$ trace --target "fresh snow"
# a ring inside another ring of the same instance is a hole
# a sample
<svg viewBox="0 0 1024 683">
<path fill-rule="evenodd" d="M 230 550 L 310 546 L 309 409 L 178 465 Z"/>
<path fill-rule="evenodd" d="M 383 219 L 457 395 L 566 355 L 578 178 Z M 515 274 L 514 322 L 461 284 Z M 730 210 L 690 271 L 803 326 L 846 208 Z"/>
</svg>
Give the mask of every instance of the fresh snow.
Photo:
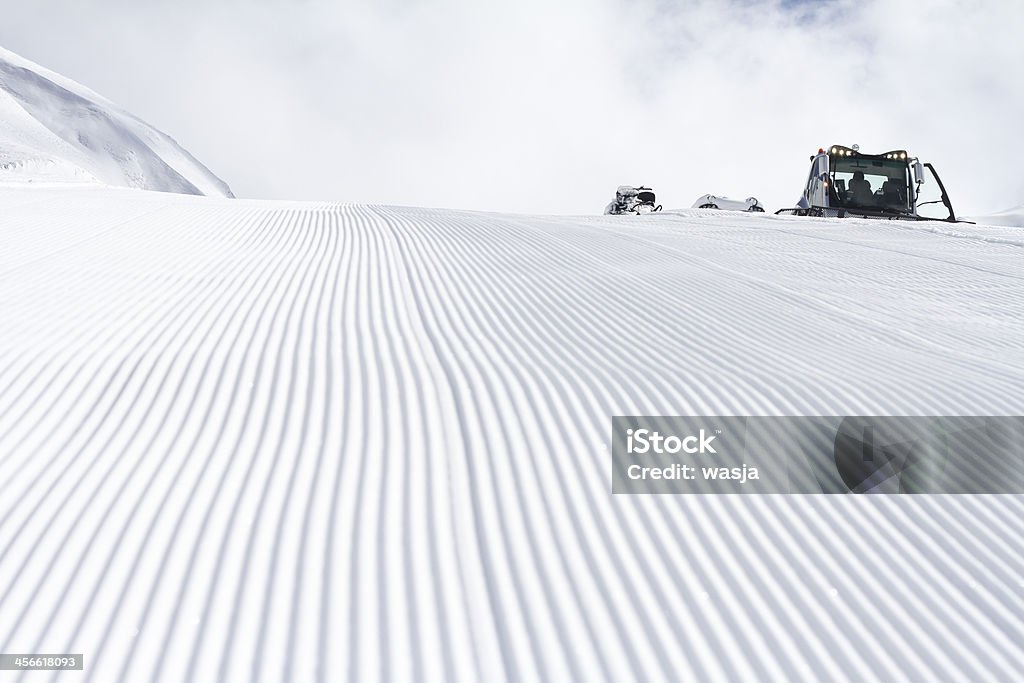
<svg viewBox="0 0 1024 683">
<path fill-rule="evenodd" d="M 87 667 L 80 680 L 691 680 L 1020 680 L 1024 675 L 1024 499 L 1020 496 L 612 496 L 608 447 L 611 416 L 622 414 L 1021 414 L 1024 409 L 1024 246 L 1017 228 L 684 211 L 636 217 L 545 217 L 394 207 L 214 199 L 104 188 L 9 186 L 0 193 L 0 652 L 81 652 Z"/>
<path fill-rule="evenodd" d="M 172 139 L 90 90 L 0 47 L 0 182 L 88 182 L 158 191 L 231 197 L 231 189 Z"/>
<path fill-rule="evenodd" d="M 976 217 L 972 217 L 968 219 L 976 222 L 994 225 L 1009 226 L 1024 228 L 1024 204 L 992 214 Z"/>
</svg>

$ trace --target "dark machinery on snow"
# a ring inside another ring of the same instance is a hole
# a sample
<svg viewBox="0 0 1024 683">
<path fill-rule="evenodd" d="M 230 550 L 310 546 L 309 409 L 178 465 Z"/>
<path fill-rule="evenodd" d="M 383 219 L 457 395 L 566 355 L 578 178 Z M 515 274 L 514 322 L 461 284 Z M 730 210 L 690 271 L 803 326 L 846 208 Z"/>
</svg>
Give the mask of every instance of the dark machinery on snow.
<svg viewBox="0 0 1024 683">
<path fill-rule="evenodd" d="M 949 198 L 938 174 L 930 163 L 923 163 L 903 150 L 894 150 L 879 154 L 860 153 L 858 144 L 851 147 L 833 145 L 828 150 L 819 149 L 817 154 L 811 156 L 811 170 L 802 195 L 795 208 L 779 210 L 775 213 L 809 216 L 840 217 L 849 216 L 892 219 L 957 221 Z"/>
<path fill-rule="evenodd" d="M 607 205 L 604 212 L 607 215 L 638 214 L 652 213 L 662 210 L 662 206 L 657 204 L 655 194 L 651 188 L 642 186 L 638 187 L 626 186 L 621 186 L 617 189 L 615 199 Z"/>
</svg>

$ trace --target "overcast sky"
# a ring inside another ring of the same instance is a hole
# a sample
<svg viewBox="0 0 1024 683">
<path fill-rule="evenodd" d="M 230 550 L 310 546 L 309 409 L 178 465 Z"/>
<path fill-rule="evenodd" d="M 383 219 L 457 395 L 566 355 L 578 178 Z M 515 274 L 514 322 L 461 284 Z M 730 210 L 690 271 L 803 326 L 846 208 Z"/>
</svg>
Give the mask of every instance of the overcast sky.
<svg viewBox="0 0 1024 683">
<path fill-rule="evenodd" d="M 243 197 L 313 199 L 552 213 L 599 213 L 619 184 L 651 184 L 666 207 L 688 206 L 702 193 L 758 197 L 771 209 L 793 205 L 805 181 L 809 155 L 822 145 L 859 143 L 865 152 L 904 148 L 937 166 L 959 214 L 984 213 L 1024 204 L 1024 175 L 1018 167 L 1024 111 L 1024 3 L 1014 0 L 697 1 L 531 0 L 497 3 L 480 0 L 179 0 L 173 4 L 148 0 L 58 0 L 7 4 L 0 25 L 0 45 L 89 86 L 177 139 Z"/>
</svg>

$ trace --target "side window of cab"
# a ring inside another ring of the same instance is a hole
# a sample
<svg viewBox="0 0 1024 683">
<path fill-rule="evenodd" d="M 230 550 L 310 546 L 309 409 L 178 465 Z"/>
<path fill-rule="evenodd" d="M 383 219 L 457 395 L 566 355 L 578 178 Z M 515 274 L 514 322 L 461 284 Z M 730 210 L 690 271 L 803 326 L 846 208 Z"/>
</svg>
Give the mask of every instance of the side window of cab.
<svg viewBox="0 0 1024 683">
<path fill-rule="evenodd" d="M 806 195 L 811 204 L 815 206 L 827 206 L 824 188 L 820 177 L 827 171 L 827 157 L 824 155 L 817 155 L 812 163 L 806 189 Z"/>
</svg>

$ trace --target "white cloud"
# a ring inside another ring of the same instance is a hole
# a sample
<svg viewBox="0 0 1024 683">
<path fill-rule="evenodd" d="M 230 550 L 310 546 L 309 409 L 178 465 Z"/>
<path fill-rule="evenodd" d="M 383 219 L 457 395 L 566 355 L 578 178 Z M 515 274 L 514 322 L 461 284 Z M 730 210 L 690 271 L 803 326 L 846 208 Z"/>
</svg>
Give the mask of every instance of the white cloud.
<svg viewBox="0 0 1024 683">
<path fill-rule="evenodd" d="M 792 205 L 803 182 L 809 154 L 825 144 L 858 142 L 866 151 L 903 147 L 936 163 L 960 213 L 984 213 L 1024 201 L 1024 182 L 1015 167 L 1017 123 L 1024 117 L 1024 91 L 1018 84 L 1024 49 L 1014 32 L 1024 21 L 1024 5 L 1000 1 L 838 0 L 826 3 L 561 0 L 556 3 L 527 0 L 500 5 L 462 0 L 395 2 L 187 2 L 170 7 L 107 0 L 85 7 L 67 0 L 60 12 L 33 2 L 5 12 L 0 44 L 91 86 L 177 138 L 243 196 L 322 199 L 544 212 L 599 212 L 619 183 L 653 184 L 665 206 L 687 206 L 700 194 L 756 195 L 771 208 Z"/>
</svg>

